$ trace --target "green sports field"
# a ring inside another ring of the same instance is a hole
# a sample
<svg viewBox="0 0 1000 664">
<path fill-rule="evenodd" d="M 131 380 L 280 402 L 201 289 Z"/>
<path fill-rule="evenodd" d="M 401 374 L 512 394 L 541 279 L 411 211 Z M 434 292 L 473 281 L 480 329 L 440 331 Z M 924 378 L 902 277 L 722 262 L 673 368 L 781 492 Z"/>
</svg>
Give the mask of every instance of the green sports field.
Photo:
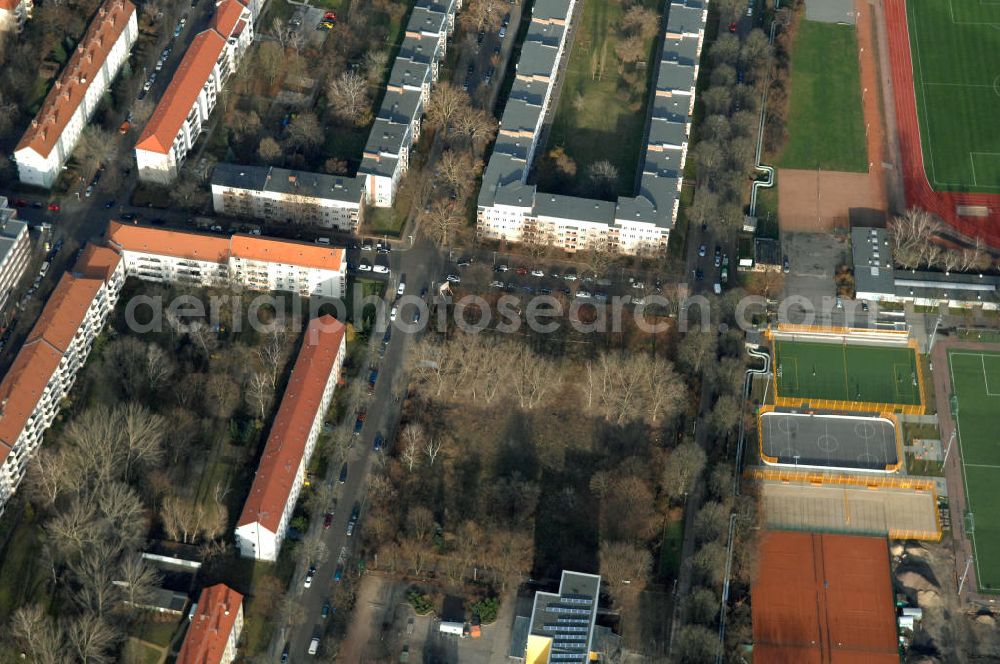
<svg viewBox="0 0 1000 664">
<path fill-rule="evenodd" d="M 926 174 L 933 187 L 940 190 L 1000 192 L 1000 123 L 996 120 L 1000 112 L 1000 2 L 981 0 L 907 0 L 907 8 L 916 100 Z"/>
<path fill-rule="evenodd" d="M 990 353 L 956 350 L 949 353 L 952 388 L 957 404 L 958 437 L 965 482 L 967 504 L 972 517 L 966 517 L 966 532 L 971 535 L 974 549 L 977 581 L 981 591 L 1000 591 L 1000 509 L 1000 436 L 997 425 L 1000 408 L 1000 353 Z"/>
<path fill-rule="evenodd" d="M 917 382 L 916 354 L 911 347 L 866 346 L 778 340 L 775 345 L 775 359 L 778 395 L 782 397 L 820 399 L 906 405 L 920 405 L 920 391 Z"/>
<path fill-rule="evenodd" d="M 857 40 L 854 26 L 831 24 L 802 20 L 799 25 L 792 50 L 791 90 L 787 127 L 789 136 L 778 163 L 784 168 L 861 172 L 869 170 L 862 107 Z"/>
</svg>

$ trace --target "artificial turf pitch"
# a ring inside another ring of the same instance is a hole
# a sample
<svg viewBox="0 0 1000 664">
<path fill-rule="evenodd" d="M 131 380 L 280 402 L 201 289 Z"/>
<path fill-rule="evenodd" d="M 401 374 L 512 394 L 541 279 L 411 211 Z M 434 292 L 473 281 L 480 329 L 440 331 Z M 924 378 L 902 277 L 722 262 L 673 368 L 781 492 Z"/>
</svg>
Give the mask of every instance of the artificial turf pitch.
<svg viewBox="0 0 1000 664">
<path fill-rule="evenodd" d="M 928 180 L 935 190 L 1000 193 L 1000 124 L 996 121 L 1000 100 L 1000 3 L 981 0 L 906 0 L 916 100 L 925 170 Z"/>
<path fill-rule="evenodd" d="M 1000 592 L 1000 490 L 1000 436 L 997 425 L 1000 408 L 1000 353 L 988 353 L 960 350 L 949 352 L 952 392 L 957 399 L 958 438 L 965 483 L 967 507 L 973 516 L 966 520 L 966 532 L 972 537 L 978 586 L 983 591 Z"/>
<path fill-rule="evenodd" d="M 920 391 L 917 382 L 916 353 L 909 347 L 867 346 L 778 340 L 775 345 L 778 396 L 784 397 L 887 404 L 920 405 Z"/>
</svg>

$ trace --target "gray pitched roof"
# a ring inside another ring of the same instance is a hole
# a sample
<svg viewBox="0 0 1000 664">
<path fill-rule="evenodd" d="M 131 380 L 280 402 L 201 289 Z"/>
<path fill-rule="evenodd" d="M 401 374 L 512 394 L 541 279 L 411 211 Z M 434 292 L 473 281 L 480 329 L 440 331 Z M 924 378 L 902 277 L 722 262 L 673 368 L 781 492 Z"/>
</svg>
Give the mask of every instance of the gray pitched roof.
<svg viewBox="0 0 1000 664">
<path fill-rule="evenodd" d="M 250 190 L 260 192 L 273 192 L 299 195 L 314 198 L 359 203 L 364 185 L 363 178 L 356 176 L 352 177 L 270 167 L 246 166 L 236 164 L 220 163 L 215 166 L 212 175 L 212 185 Z"/>
</svg>

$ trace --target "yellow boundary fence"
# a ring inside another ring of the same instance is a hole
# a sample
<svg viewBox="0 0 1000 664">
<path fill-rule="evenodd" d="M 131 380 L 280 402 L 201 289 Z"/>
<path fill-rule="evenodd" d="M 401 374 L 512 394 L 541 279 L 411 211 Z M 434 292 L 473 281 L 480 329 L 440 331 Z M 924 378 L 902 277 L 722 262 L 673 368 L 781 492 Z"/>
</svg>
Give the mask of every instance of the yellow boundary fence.
<svg viewBox="0 0 1000 664">
<path fill-rule="evenodd" d="M 926 413 L 926 383 L 918 345 L 916 341 L 908 337 L 908 332 L 893 330 L 873 330 L 861 328 L 827 327 L 808 325 L 780 324 L 776 330 L 768 329 L 765 333 L 771 343 L 771 352 L 773 360 L 777 362 L 776 343 L 783 334 L 798 334 L 815 337 L 808 340 L 818 343 L 833 343 L 838 336 L 841 340 L 854 336 L 859 345 L 863 345 L 863 339 L 868 338 L 873 340 L 883 336 L 892 343 L 907 346 L 914 351 L 918 386 L 919 405 L 847 400 L 835 400 L 807 397 L 793 397 L 783 396 L 779 393 L 777 375 L 773 379 L 774 403 L 778 406 L 796 408 L 809 408 L 855 412 L 895 413 L 921 415 Z"/>
<path fill-rule="evenodd" d="M 942 531 L 939 511 L 937 507 L 937 496 L 935 482 L 931 480 L 899 476 L 876 476 L 848 475 L 830 472 L 798 471 L 787 469 L 765 468 L 750 468 L 745 471 L 744 476 L 757 481 L 766 481 L 815 486 L 819 487 L 834 486 L 854 487 L 877 491 L 884 489 L 906 490 L 919 493 L 923 492 L 930 493 L 935 516 L 936 531 L 928 531 L 888 528 L 887 535 L 893 539 L 913 539 L 939 541 L 942 536 Z"/>
<path fill-rule="evenodd" d="M 895 435 L 895 443 L 897 454 L 897 460 L 895 464 L 885 466 L 884 472 L 891 473 L 897 472 L 902 465 L 903 459 L 901 425 L 895 415 L 889 412 L 880 412 L 877 416 L 888 420 L 893 424 Z M 757 420 L 758 446 L 761 460 L 770 465 L 784 465 L 776 457 L 765 454 L 763 447 L 763 440 L 762 421 L 765 414 L 772 412 L 787 412 L 785 411 L 778 411 L 776 406 L 770 405 L 764 405 L 759 410 Z M 815 413 L 819 415 L 834 415 L 837 413 Z M 849 413 L 854 417 L 862 417 L 854 413 Z M 807 412 L 813 412 L 813 408 Z"/>
</svg>

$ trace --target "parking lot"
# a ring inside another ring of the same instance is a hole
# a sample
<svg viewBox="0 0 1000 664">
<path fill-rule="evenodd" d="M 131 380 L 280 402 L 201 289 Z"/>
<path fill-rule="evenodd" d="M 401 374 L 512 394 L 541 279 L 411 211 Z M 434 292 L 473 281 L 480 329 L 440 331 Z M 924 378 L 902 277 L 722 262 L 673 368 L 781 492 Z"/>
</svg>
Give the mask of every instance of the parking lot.
<svg viewBox="0 0 1000 664">
<path fill-rule="evenodd" d="M 834 277 L 837 266 L 847 261 L 849 248 L 845 240 L 833 235 L 810 233 L 785 233 L 782 237 L 782 248 L 789 261 L 789 271 L 786 275 L 783 297 L 797 296 L 805 298 L 811 304 L 813 311 L 820 312 L 830 308 L 836 293 Z M 802 322 L 802 307 L 790 306 L 787 319 L 781 322 Z"/>
</svg>

